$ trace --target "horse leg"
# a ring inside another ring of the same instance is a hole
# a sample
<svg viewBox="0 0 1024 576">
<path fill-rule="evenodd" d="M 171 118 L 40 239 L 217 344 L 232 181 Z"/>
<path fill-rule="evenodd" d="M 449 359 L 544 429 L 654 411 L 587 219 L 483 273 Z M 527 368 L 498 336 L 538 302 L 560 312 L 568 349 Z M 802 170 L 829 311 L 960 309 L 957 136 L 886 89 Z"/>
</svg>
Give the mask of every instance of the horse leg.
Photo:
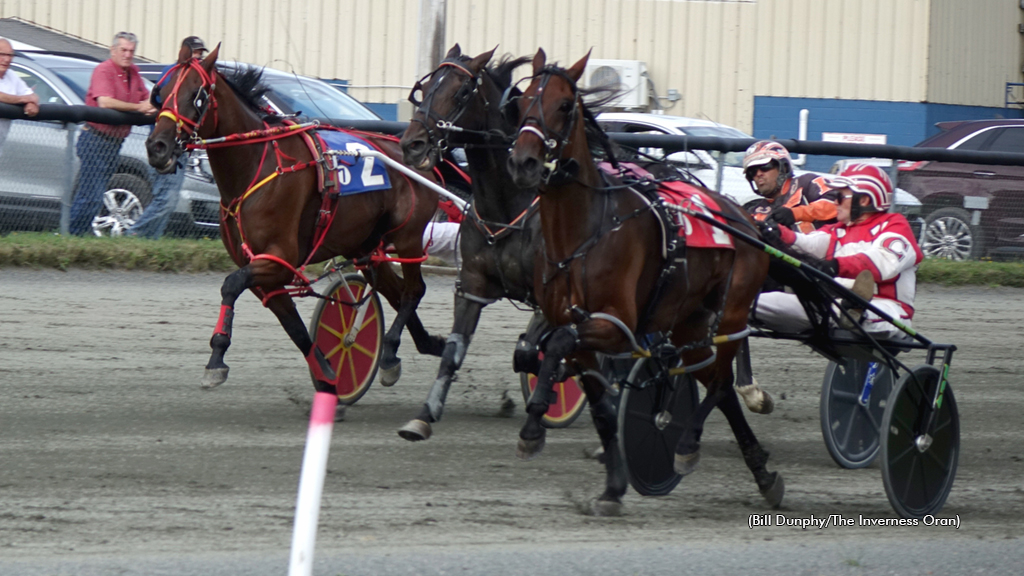
<svg viewBox="0 0 1024 576">
<path fill-rule="evenodd" d="M 221 287 L 222 302 L 219 317 L 210 344 L 212 351 L 201 382 L 203 388 L 211 389 L 223 383 L 227 379 L 229 368 L 224 362 L 224 356 L 231 343 L 231 337 L 234 311 L 233 307 L 241 293 L 253 286 L 253 276 L 251 266 L 246 265 L 228 275 Z"/>
<path fill-rule="evenodd" d="M 736 395 L 726 386 L 723 390 L 723 397 L 717 406 L 727 418 L 748 467 L 752 472 L 761 494 L 772 507 L 778 507 L 783 499 L 784 491 L 784 484 L 782 476 L 777 472 L 768 472 L 766 466 L 769 455 L 760 445 L 745 418 Z"/>
<path fill-rule="evenodd" d="M 589 402 L 592 419 L 601 441 L 605 455 L 603 459 L 606 469 L 606 488 L 593 504 L 594 514 L 598 516 L 617 516 L 622 514 L 622 497 L 626 491 L 628 480 L 624 459 L 621 453 L 618 439 L 617 410 L 602 385 L 589 376 L 583 374 L 581 381 Z M 593 365 L 597 364 L 595 358 Z"/>
<path fill-rule="evenodd" d="M 312 340 L 305 324 L 298 312 L 290 295 L 280 294 L 268 300 L 267 306 L 275 315 L 284 329 L 303 355 L 316 381 L 315 388 L 319 392 L 325 392 L 336 394 L 336 387 L 329 382 L 336 380 L 336 375 L 326 358 Z"/>
<path fill-rule="evenodd" d="M 687 475 L 695 471 L 699 463 L 700 455 L 700 438 L 702 434 L 704 422 L 712 410 L 721 400 L 724 395 L 722 391 L 708 387 L 708 391 L 704 399 L 691 416 L 675 448 L 674 469 L 680 475 Z"/>
<path fill-rule="evenodd" d="M 441 419 L 447 394 L 457 372 L 460 368 L 473 335 L 476 329 L 484 304 L 479 302 L 456 296 L 454 325 L 446 343 L 437 377 L 428 394 L 427 399 L 417 416 L 402 427 L 398 432 L 401 437 L 411 441 L 426 440 L 432 435 L 431 423 L 437 422 Z M 410 334 L 413 327 L 410 323 Z"/>
<path fill-rule="evenodd" d="M 774 402 L 772 396 L 766 391 L 761 388 L 752 374 L 749 344 L 749 340 L 745 339 L 740 343 L 736 358 L 736 376 L 735 389 L 743 399 L 744 403 L 751 412 L 762 414 L 770 414 L 774 408 Z"/>
<path fill-rule="evenodd" d="M 560 363 L 565 357 L 574 352 L 578 344 L 576 331 L 563 325 L 555 329 L 544 346 L 544 357 L 538 374 L 537 385 L 526 404 L 527 420 L 520 432 L 520 439 L 517 445 L 517 455 L 520 459 L 528 460 L 538 455 L 544 447 L 546 431 L 541 422 L 543 415 L 547 412 L 555 376 Z"/>
<path fill-rule="evenodd" d="M 415 310 L 425 292 L 425 285 L 420 274 L 418 264 L 402 264 L 404 277 L 400 278 L 390 265 L 382 265 L 377 268 L 377 281 L 381 293 L 385 295 L 391 305 L 397 311 L 395 319 L 383 339 L 383 349 L 380 362 L 380 378 L 382 386 L 390 386 L 397 382 L 401 375 L 401 359 L 396 355 L 401 342 L 401 333 L 411 318 L 416 317 L 415 325 L 422 329 L 422 325 L 415 314 Z M 444 347 L 444 341 L 439 338 L 440 345 Z"/>
</svg>

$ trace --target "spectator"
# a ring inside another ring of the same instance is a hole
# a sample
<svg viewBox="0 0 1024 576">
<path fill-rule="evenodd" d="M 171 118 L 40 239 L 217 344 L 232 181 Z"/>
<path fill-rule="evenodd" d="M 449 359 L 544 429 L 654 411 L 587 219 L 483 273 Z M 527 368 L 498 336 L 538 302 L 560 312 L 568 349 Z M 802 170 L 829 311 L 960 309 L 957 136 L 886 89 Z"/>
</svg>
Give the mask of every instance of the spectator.
<svg viewBox="0 0 1024 576">
<path fill-rule="evenodd" d="M 141 217 L 127 230 L 127 235 L 154 239 L 159 239 L 163 234 L 177 203 L 186 173 L 185 160 L 188 156 L 182 155 L 176 161 L 174 171 L 162 174 L 151 168 L 150 175 L 153 182 L 153 200 L 145 209 Z M 182 46 L 192 50 L 192 58 L 202 59 L 207 51 L 203 41 L 198 36 L 189 36 L 183 40 Z M 169 71 L 177 64 L 170 64 L 162 71 L 159 82 L 153 89 L 151 103 L 158 107 L 163 105 L 159 95 L 160 91 L 169 81 Z"/>
<path fill-rule="evenodd" d="M 89 229 L 102 204 L 103 194 L 116 168 L 121 144 L 132 128 L 127 125 L 108 125 L 89 122 L 82 130 L 76 146 L 76 152 L 81 160 L 79 179 L 74 191 L 70 217 L 69 233 L 76 235 L 85 234 Z M 138 38 L 130 32 L 120 32 L 115 35 L 110 52 L 111 58 L 98 65 L 93 72 L 85 101 L 86 105 L 128 112 L 152 114 L 157 111 L 148 100 L 149 94 L 133 60 Z"/>
<path fill-rule="evenodd" d="M 23 105 L 25 115 L 31 117 L 37 115 L 39 111 L 39 99 L 17 74 L 9 71 L 14 55 L 13 48 L 7 39 L 0 38 L 0 103 Z M 1 119 L 0 124 L 0 147 L 2 147 L 10 128 L 11 119 Z"/>
</svg>

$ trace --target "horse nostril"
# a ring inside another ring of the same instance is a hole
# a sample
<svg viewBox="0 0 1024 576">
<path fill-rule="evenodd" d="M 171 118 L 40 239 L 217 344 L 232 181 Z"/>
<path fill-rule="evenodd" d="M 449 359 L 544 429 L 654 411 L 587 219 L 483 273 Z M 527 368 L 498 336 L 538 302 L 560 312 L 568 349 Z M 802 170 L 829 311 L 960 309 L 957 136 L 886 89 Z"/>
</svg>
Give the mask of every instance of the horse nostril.
<svg viewBox="0 0 1024 576">
<path fill-rule="evenodd" d="M 532 157 L 528 157 L 521 162 L 521 167 L 524 172 L 528 173 L 532 173 L 539 170 L 540 163 L 537 159 Z"/>
</svg>

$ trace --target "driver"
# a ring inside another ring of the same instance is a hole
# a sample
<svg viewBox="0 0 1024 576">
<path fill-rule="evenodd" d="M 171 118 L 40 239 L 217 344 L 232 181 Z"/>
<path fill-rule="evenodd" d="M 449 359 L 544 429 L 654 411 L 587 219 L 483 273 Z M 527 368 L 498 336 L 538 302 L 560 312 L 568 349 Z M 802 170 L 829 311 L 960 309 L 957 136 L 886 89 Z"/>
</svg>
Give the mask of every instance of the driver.
<svg viewBox="0 0 1024 576">
<path fill-rule="evenodd" d="M 755 205 L 746 207 L 757 222 L 765 222 L 769 217 L 779 224 L 801 232 L 810 232 L 826 224 L 834 223 L 836 217 L 835 192 L 827 185 L 827 177 L 812 173 L 795 176 L 791 158 L 786 148 L 776 141 L 757 141 L 747 149 L 743 163 L 744 173 L 753 190 L 762 197 Z"/>
<path fill-rule="evenodd" d="M 924 257 L 903 214 L 889 213 L 893 191 L 892 183 L 886 173 L 876 166 L 855 163 L 828 183 L 835 190 L 838 222 L 807 234 L 795 232 L 783 226 L 773 227 L 771 223 L 761 226 L 767 242 L 791 247 L 794 251 L 819 260 L 814 265 L 886 313 L 909 327 L 914 313 L 913 306 L 916 288 L 916 269 Z M 753 318 L 778 331 L 797 332 L 811 328 L 811 324 L 796 295 L 784 292 L 767 292 L 758 297 Z M 860 322 L 864 329 L 874 336 L 887 339 L 901 335 L 902 331 L 868 310 Z"/>
</svg>

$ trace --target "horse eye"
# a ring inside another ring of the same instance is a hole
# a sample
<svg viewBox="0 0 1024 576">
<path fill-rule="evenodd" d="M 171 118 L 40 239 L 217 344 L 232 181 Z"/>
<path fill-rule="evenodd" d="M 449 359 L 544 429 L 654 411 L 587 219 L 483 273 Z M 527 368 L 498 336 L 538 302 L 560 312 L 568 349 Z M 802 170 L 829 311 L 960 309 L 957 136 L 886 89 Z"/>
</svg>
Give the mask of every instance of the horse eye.
<svg viewBox="0 0 1024 576">
<path fill-rule="evenodd" d="M 559 107 L 559 111 L 565 113 L 570 113 L 573 107 L 573 102 L 566 99 Z"/>
</svg>

